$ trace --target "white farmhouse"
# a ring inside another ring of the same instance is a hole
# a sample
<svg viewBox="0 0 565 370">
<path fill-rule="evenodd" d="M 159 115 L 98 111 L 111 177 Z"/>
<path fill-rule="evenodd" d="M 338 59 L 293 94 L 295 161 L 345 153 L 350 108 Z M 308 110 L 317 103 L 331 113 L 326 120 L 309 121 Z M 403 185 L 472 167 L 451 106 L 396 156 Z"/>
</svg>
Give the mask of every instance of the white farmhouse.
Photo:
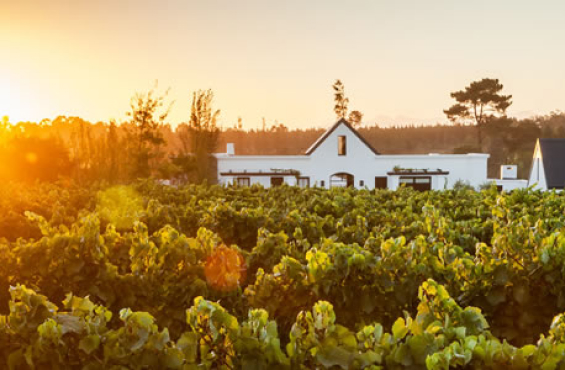
<svg viewBox="0 0 565 370">
<path fill-rule="evenodd" d="M 216 154 L 219 183 L 246 185 L 260 184 L 266 187 L 286 184 L 304 187 L 315 186 L 319 187 L 350 186 L 369 189 L 380 188 L 396 189 L 402 184 L 421 190 L 439 190 L 452 188 L 455 183 L 460 180 L 476 187 L 489 181 L 499 182 L 499 180 L 487 180 L 487 168 L 488 154 L 438 154 L 416 155 L 382 155 L 366 141 L 347 121 L 342 119 L 329 128 L 303 155 L 235 155 L 234 144 L 228 144 L 227 153 Z"/>
</svg>

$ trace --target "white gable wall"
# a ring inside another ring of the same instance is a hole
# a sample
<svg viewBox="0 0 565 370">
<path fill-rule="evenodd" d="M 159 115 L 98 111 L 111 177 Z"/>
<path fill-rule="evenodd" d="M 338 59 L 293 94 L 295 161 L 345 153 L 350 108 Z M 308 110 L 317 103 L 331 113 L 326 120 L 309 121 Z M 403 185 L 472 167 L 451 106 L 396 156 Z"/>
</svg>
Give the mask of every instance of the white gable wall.
<svg viewBox="0 0 565 370">
<path fill-rule="evenodd" d="M 343 165 L 349 162 L 350 158 L 355 158 L 361 161 L 365 159 L 375 158 L 375 153 L 352 131 L 344 124 L 340 124 L 310 155 L 311 158 L 323 158 L 327 161 L 340 161 Z M 346 136 L 347 156 L 338 156 L 338 136 Z"/>
<path fill-rule="evenodd" d="M 547 190 L 547 185 L 543 162 L 542 154 L 540 146 L 539 139 L 538 140 L 535 147 L 532 165 L 530 175 L 529 182 L 529 186 L 534 186 L 535 189 Z"/>
<path fill-rule="evenodd" d="M 329 183 L 331 175 L 338 173 L 344 172 L 352 174 L 355 179 L 355 186 L 359 187 L 360 180 L 363 180 L 366 186 L 374 187 L 374 175 L 370 176 L 374 171 L 375 161 L 376 154 L 369 148 L 365 144 L 359 137 L 344 124 L 340 124 L 310 155 L 310 164 L 307 172 L 311 174 L 311 183 L 320 185 L 323 180 L 325 187 L 329 187 Z M 346 136 L 346 155 L 342 156 L 338 155 L 338 136 Z"/>
</svg>

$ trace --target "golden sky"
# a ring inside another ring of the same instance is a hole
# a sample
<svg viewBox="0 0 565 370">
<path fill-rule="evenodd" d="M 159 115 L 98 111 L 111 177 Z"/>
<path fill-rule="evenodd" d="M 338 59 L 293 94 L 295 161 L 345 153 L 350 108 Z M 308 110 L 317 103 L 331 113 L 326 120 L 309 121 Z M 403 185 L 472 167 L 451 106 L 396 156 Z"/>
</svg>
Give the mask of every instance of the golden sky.
<svg viewBox="0 0 565 370">
<path fill-rule="evenodd" d="M 174 124 L 188 119 L 191 91 L 213 88 L 223 126 L 232 126 L 240 115 L 246 128 L 260 127 L 263 116 L 270 124 L 276 120 L 292 127 L 328 127 L 334 120 L 331 84 L 338 77 L 344 82 L 351 107 L 365 113 L 365 123 L 432 123 L 445 120 L 442 111 L 452 103 L 449 93 L 483 77 L 499 78 L 514 99 L 510 114 L 522 117 L 565 108 L 565 1 L 497 0 L 458 1 L 454 0 L 358 0 L 354 1 L 320 0 L 299 1 L 239 0 L 173 1 L 111 0 L 0 0 L 0 116 L 8 115 L 12 121 L 52 119 L 59 115 L 75 115 L 91 121 L 124 120 L 131 96 L 137 91 L 148 91 L 158 79 L 160 91 L 171 87 L 170 96 L 175 102 L 169 121 Z"/>
</svg>

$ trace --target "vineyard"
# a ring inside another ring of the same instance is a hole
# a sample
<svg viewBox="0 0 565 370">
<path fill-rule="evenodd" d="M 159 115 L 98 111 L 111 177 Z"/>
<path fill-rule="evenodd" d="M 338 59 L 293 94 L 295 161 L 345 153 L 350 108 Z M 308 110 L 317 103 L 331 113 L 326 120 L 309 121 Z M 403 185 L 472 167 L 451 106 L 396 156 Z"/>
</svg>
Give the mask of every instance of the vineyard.
<svg viewBox="0 0 565 370">
<path fill-rule="evenodd" d="M 565 369 L 565 233 L 565 197 L 559 193 L 524 190 L 498 194 L 495 188 L 479 192 L 463 190 L 416 192 L 407 187 L 397 191 L 279 187 L 274 188 L 201 186 L 165 187 L 148 181 L 129 186 L 81 187 L 74 184 L 0 185 L 0 367 L 11 369 L 499 369 Z"/>
</svg>

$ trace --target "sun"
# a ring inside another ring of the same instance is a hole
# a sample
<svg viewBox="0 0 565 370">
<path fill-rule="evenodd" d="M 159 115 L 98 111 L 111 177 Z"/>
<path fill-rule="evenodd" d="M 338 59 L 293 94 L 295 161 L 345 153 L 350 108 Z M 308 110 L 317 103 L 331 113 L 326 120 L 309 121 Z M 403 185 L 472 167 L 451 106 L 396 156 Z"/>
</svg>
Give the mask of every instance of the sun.
<svg viewBox="0 0 565 370">
<path fill-rule="evenodd" d="M 9 122 L 14 123 L 21 121 L 31 121 L 36 119 L 37 113 L 33 108 L 35 104 L 33 103 L 32 94 L 28 94 L 24 88 L 25 86 L 32 86 L 23 79 L 18 78 L 19 76 L 9 69 L 4 71 L 0 71 L 0 120 L 5 116 L 9 116 Z"/>
<path fill-rule="evenodd" d="M 14 123 L 22 120 L 26 120 L 26 116 L 28 116 L 25 111 L 24 102 L 20 97 L 15 86 L 13 86 L 0 82 L 0 118 L 7 116 L 9 118 L 9 122 Z"/>
</svg>

